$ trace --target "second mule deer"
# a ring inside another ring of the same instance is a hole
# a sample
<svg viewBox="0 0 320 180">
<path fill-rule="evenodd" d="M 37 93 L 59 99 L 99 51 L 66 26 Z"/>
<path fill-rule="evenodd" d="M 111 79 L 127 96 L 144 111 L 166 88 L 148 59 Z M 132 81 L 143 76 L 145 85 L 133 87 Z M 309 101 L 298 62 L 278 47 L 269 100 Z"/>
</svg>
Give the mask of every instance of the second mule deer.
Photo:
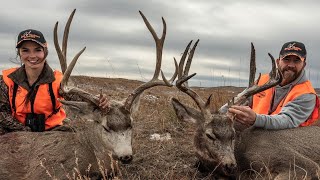
<svg viewBox="0 0 320 180">
<path fill-rule="evenodd" d="M 198 94 L 187 86 L 186 81 L 196 74 L 188 76 L 188 73 L 183 73 L 183 65 L 179 67 L 179 79 L 176 86 L 183 92 L 190 96 L 195 102 L 201 111 L 182 104 L 178 99 L 173 98 L 172 103 L 178 118 L 182 120 L 197 123 L 197 129 L 194 140 L 194 144 L 196 149 L 196 154 L 200 162 L 200 166 L 203 167 L 217 177 L 227 179 L 234 176 L 245 179 L 250 177 L 259 179 L 268 178 L 278 178 L 283 179 L 313 177 L 319 177 L 320 150 L 319 139 L 320 127 L 307 127 L 275 131 L 266 130 L 254 128 L 249 128 L 241 132 L 236 133 L 235 128 L 239 124 L 233 120 L 233 116 L 227 113 L 228 107 L 233 104 L 240 105 L 246 102 L 247 98 L 257 93 L 277 85 L 281 82 L 281 76 L 276 69 L 274 58 L 269 54 L 272 60 L 273 67 L 270 73 L 271 78 L 269 82 L 262 86 L 254 85 L 255 65 L 255 51 L 252 44 L 251 53 L 249 87 L 226 105 L 222 107 L 214 113 L 210 112 L 210 96 L 205 103 Z M 189 72 L 190 62 L 187 63 L 185 72 Z M 192 49 L 190 54 L 194 54 L 194 49 Z"/>
<path fill-rule="evenodd" d="M 79 57 L 85 49 L 85 47 L 76 55 L 68 66 L 66 60 L 67 44 L 70 25 L 75 12 L 75 9 L 71 14 L 65 28 L 62 44 L 62 50 L 59 45 L 57 33 L 58 23 L 56 23 L 54 30 L 54 41 L 60 62 L 61 68 L 64 75 L 61 84 L 61 93 L 67 100 L 60 100 L 66 106 L 71 107 L 68 112 L 68 116 L 73 115 L 71 122 L 76 132 L 57 131 L 35 132 L 15 132 L 6 134 L 0 137 L 0 179 L 73 179 L 75 173 L 81 176 L 97 177 L 106 176 L 110 174 L 117 175 L 117 162 L 112 159 L 119 160 L 123 163 L 130 163 L 133 157 L 132 152 L 132 139 L 133 119 L 130 115 L 138 110 L 140 96 L 147 89 L 157 86 L 171 86 L 177 75 L 177 64 L 175 61 L 176 71 L 168 81 L 162 73 L 163 80 L 159 80 L 162 57 L 163 46 L 166 33 L 166 24 L 164 19 L 162 18 L 164 28 L 161 38 L 159 38 L 142 12 L 140 13 L 147 27 L 151 33 L 156 43 L 156 68 L 152 79 L 138 87 L 123 101 L 110 100 L 110 107 L 108 111 L 99 109 L 99 98 L 79 88 L 72 86 L 68 82 L 71 73 Z M 80 97 L 81 101 L 66 101 L 73 95 Z"/>
</svg>

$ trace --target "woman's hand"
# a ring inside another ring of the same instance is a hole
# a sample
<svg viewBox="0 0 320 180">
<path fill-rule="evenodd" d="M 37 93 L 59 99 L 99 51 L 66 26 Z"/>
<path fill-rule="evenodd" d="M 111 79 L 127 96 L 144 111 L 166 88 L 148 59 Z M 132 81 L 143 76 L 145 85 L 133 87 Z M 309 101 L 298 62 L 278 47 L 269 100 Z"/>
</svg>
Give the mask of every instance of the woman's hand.
<svg viewBox="0 0 320 180">
<path fill-rule="evenodd" d="M 110 108 L 109 100 L 108 99 L 106 95 L 101 93 L 100 95 L 99 102 L 99 107 L 103 110 L 107 111 L 108 112 Z"/>
</svg>

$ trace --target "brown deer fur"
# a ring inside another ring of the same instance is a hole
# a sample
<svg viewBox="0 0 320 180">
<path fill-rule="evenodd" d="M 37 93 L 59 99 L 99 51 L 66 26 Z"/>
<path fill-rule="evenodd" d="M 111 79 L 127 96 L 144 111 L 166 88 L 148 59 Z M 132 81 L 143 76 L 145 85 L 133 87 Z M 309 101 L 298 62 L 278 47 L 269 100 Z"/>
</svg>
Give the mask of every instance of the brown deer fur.
<svg viewBox="0 0 320 180">
<path fill-rule="evenodd" d="M 246 129 L 233 120 L 233 115 L 227 112 L 229 106 L 233 104 L 240 105 L 244 104 L 249 97 L 256 93 L 263 91 L 280 83 L 282 79 L 281 73 L 276 70 L 275 61 L 273 57 L 269 54 L 272 60 L 273 69 L 270 73 L 271 77 L 269 82 L 261 86 L 254 85 L 255 63 L 255 51 L 252 43 L 251 50 L 251 57 L 249 87 L 243 92 L 238 95 L 235 99 L 219 109 L 219 111 L 212 113 L 210 109 L 210 96 L 206 103 L 201 99 L 199 95 L 186 85 L 188 79 L 192 78 L 195 74 L 189 75 L 186 73 L 182 74 L 183 66 L 183 62 L 179 66 L 179 78 L 176 84 L 177 88 L 191 97 L 197 105 L 200 111 L 182 104 L 178 99 L 172 98 L 172 104 L 177 116 L 181 120 L 198 124 L 194 140 L 194 145 L 196 150 L 196 154 L 200 162 L 199 167 L 208 171 L 216 178 L 221 179 L 239 178 L 240 179 L 303 179 L 320 178 L 320 170 L 319 166 L 320 160 L 320 127 L 318 126 L 281 130 L 267 130 L 250 127 Z M 183 71 L 188 73 L 190 66 L 190 61 L 185 70 Z M 192 49 L 190 54 L 194 54 L 194 49 Z"/>
<path fill-rule="evenodd" d="M 122 101 L 109 100 L 109 109 L 100 109 L 98 97 L 74 86 L 70 86 L 68 80 L 73 69 L 80 55 L 84 52 L 85 47 L 76 55 L 67 67 L 66 56 L 68 35 L 70 26 L 75 10 L 71 14 L 65 28 L 61 49 L 59 44 L 57 32 L 58 22 L 56 24 L 54 30 L 54 43 L 60 61 L 60 65 L 63 73 L 63 79 L 61 83 L 60 93 L 65 97 L 71 97 L 74 95 L 82 100 L 76 101 L 60 100 L 64 105 L 68 106 L 67 111 L 68 118 L 72 120 L 70 124 L 74 131 L 23 132 L 18 132 L 10 133 L 0 136 L 0 179 L 75 179 L 87 176 L 93 179 L 111 175 L 117 176 L 117 159 L 124 163 L 130 163 L 132 159 L 132 119 L 131 115 L 138 110 L 140 95 L 147 89 L 157 86 L 171 86 L 177 75 L 177 64 L 175 61 L 176 70 L 171 79 L 167 80 L 161 70 L 162 54 L 163 46 L 166 34 L 166 23 L 162 17 L 163 31 L 161 38 L 159 38 L 144 15 L 140 12 L 144 22 L 151 33 L 155 41 L 157 54 L 155 71 L 152 79 L 138 87 Z M 160 71 L 163 79 L 159 79 Z"/>
</svg>

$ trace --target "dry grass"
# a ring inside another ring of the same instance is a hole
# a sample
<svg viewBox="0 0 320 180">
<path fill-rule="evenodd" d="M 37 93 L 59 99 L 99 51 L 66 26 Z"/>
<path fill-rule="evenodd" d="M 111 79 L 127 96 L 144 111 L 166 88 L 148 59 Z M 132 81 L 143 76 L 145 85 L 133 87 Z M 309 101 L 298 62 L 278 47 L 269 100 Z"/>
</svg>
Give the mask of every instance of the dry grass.
<svg viewBox="0 0 320 180">
<path fill-rule="evenodd" d="M 196 128 L 191 124 L 182 123 L 178 121 L 172 107 L 170 100 L 173 97 L 180 99 L 181 101 L 190 106 L 197 107 L 191 98 L 180 92 L 176 88 L 160 87 L 156 87 L 147 90 L 141 98 L 140 111 L 134 114 L 134 121 L 133 146 L 134 158 L 132 164 L 120 165 L 121 179 L 180 179 L 184 180 L 213 179 L 209 176 L 205 176 L 198 172 L 195 166 L 196 158 L 194 154 L 193 142 L 194 132 Z M 100 89 L 112 99 L 120 100 L 127 97 L 132 90 L 139 86 L 143 82 L 123 79 L 96 78 L 81 76 L 77 76 L 72 78 L 78 86 L 94 94 L 98 94 Z M 202 97 L 207 98 L 212 93 L 213 108 L 218 108 L 244 89 L 242 88 L 230 87 L 208 88 L 199 88 L 195 87 L 196 92 Z M 162 135 L 168 133 L 172 136 L 170 140 L 157 141 L 150 139 L 151 135 L 156 133 Z M 268 176 L 261 177 L 260 171 L 255 173 L 256 179 L 269 179 Z M 76 176 L 72 179 L 87 178 L 84 176 Z"/>
<path fill-rule="evenodd" d="M 122 174 L 123 179 L 210 179 L 210 177 L 206 177 L 202 175 L 197 171 L 195 166 L 196 158 L 194 154 L 193 139 L 195 128 L 190 124 L 181 123 L 177 119 L 171 104 L 170 99 L 174 97 L 179 99 L 191 106 L 196 106 L 192 99 L 179 91 L 175 88 L 163 87 L 156 87 L 147 90 L 141 98 L 140 111 L 134 114 L 134 125 L 133 144 L 134 158 L 132 163 L 127 165 L 120 165 L 120 169 Z M 120 100 L 126 97 L 135 88 L 139 86 L 142 82 L 123 79 L 89 78 L 91 77 L 74 77 L 74 80 L 78 86 L 87 90 L 95 94 L 99 93 L 101 87 L 105 94 L 114 99 Z M 195 88 L 199 95 L 204 98 L 208 98 L 210 94 L 213 94 L 212 103 L 214 107 L 218 107 L 225 103 L 230 98 L 242 90 L 244 88 L 225 87 L 221 88 Z M 153 133 L 163 134 L 168 133 L 172 136 L 170 140 L 157 141 L 149 139 Z"/>
<path fill-rule="evenodd" d="M 112 178 L 114 180 L 118 180 L 123 179 L 122 176 L 120 168 L 117 160 L 112 160 L 109 165 L 110 166 L 106 166 L 105 162 L 98 160 L 98 164 L 99 170 L 102 176 L 102 179 L 105 180 Z M 78 164 L 79 158 L 78 159 L 75 151 L 75 166 L 74 166 L 72 171 L 71 172 L 67 172 L 67 171 L 63 165 L 64 164 L 60 164 L 65 174 L 63 178 L 63 179 L 72 180 L 90 180 L 89 174 L 91 173 L 91 164 L 89 164 L 86 170 L 86 173 L 84 174 L 80 172 L 79 163 Z M 55 175 L 54 171 L 54 167 L 47 167 L 45 163 L 46 159 L 43 159 L 43 161 L 40 161 L 40 166 L 46 171 L 46 175 L 47 175 L 49 179 L 56 180 L 60 180 Z M 112 159 L 112 154 L 111 152 L 107 155 Z M 111 170 L 107 171 L 107 167 L 111 167 Z M 114 177 L 109 177 L 110 174 L 114 175 L 112 176 Z"/>
</svg>

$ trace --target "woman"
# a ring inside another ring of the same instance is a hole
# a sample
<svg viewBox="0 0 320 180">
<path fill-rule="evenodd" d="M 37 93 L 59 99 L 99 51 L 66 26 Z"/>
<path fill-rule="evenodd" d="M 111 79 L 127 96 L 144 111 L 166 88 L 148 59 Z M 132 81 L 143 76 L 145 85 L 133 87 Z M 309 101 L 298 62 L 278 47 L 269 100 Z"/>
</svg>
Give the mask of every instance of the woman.
<svg viewBox="0 0 320 180">
<path fill-rule="evenodd" d="M 66 116 L 65 112 L 57 98 L 62 98 L 59 93 L 60 83 L 64 74 L 56 70 L 54 72 L 47 63 L 46 59 L 48 52 L 47 43 L 42 33 L 39 31 L 31 29 L 27 29 L 19 33 L 16 46 L 18 55 L 23 65 L 18 68 L 7 69 L 2 71 L 3 76 L 0 80 L 0 133 L 3 134 L 7 132 L 23 130 L 41 132 L 61 125 Z M 100 107 L 105 109 L 108 108 L 108 102 L 105 95 L 100 98 Z"/>
</svg>

